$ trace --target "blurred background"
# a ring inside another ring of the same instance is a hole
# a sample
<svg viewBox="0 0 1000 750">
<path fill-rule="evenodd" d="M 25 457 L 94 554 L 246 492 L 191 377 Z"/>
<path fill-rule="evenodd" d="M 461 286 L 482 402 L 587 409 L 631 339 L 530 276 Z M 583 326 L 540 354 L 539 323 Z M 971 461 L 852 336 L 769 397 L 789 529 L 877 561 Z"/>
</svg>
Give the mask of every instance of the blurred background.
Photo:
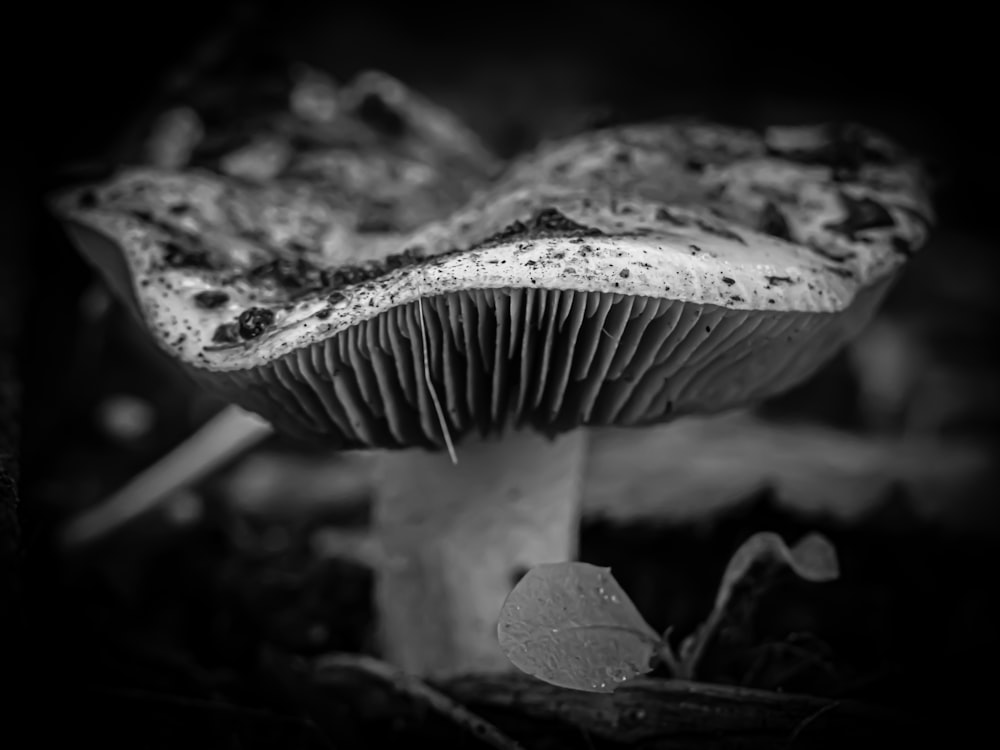
<svg viewBox="0 0 1000 750">
<path fill-rule="evenodd" d="M 608 4 L 509 3 L 443 11 L 373 2 L 353 5 L 302 0 L 200 3 L 180 0 L 140 12 L 94 3 L 61 9 L 20 73 L 31 93 L 14 112 L 22 132 L 5 179 L 6 300 L 20 303 L 21 336 L 15 353 L 24 393 L 20 415 L 23 615 L 31 637 L 20 655 L 58 691 L 141 691 L 228 706 L 294 712 L 268 672 L 263 654 L 308 657 L 334 650 L 371 652 L 370 575 L 364 563 L 367 507 L 365 456 L 334 456 L 274 437 L 93 548 L 67 555 L 52 544 L 54 530 L 182 441 L 222 406 L 199 392 L 162 357 L 77 256 L 40 201 L 47 191 L 134 159 L 156 113 L 179 102 L 210 102 L 215 80 L 235 82 L 249 108 L 280 97 L 289 63 L 304 62 L 344 82 L 365 68 L 381 68 L 459 114 L 501 155 L 512 156 L 542 141 L 601 124 L 695 113 L 744 126 L 853 119 L 883 130 L 926 158 L 938 185 L 939 226 L 930 244 L 913 260 L 868 332 L 811 381 L 753 411 L 711 420 L 687 420 L 639 438 L 608 432 L 595 437 L 583 538 L 583 559 L 609 566 L 655 628 L 687 633 L 704 617 L 729 554 L 753 531 L 825 532 L 840 549 L 843 579 L 818 589 L 789 583 L 763 602 L 747 658 L 706 678 L 941 712 L 976 711 L 1000 621 L 991 569 L 997 537 L 997 455 L 1000 396 L 995 333 L 1000 317 L 1000 232 L 996 224 L 998 158 L 986 79 L 989 49 L 976 18 L 880 12 L 869 4 L 821 6 L 786 14 L 776 7 L 745 4 L 725 10 L 713 4 Z M 120 711 L 111 696 L 94 711 Z M 181 721 L 177 742 L 190 740 Z"/>
</svg>

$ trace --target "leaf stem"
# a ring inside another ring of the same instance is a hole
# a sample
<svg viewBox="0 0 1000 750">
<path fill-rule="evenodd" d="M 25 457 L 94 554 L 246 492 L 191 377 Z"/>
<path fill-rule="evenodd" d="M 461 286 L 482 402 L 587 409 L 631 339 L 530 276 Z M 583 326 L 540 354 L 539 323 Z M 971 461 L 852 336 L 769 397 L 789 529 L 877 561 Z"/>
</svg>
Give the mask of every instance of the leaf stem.
<svg viewBox="0 0 1000 750">
<path fill-rule="evenodd" d="M 657 657 L 661 663 L 666 666 L 672 677 L 679 679 L 686 679 L 683 674 L 683 668 L 680 661 L 674 652 L 672 647 L 667 639 L 668 631 L 659 644 L 657 651 Z"/>
<path fill-rule="evenodd" d="M 693 679 L 708 643 L 712 640 L 722 618 L 724 608 L 716 606 L 702 625 L 691 635 L 686 639 L 682 646 L 679 666 L 682 672 L 681 677 L 689 680 Z"/>
</svg>

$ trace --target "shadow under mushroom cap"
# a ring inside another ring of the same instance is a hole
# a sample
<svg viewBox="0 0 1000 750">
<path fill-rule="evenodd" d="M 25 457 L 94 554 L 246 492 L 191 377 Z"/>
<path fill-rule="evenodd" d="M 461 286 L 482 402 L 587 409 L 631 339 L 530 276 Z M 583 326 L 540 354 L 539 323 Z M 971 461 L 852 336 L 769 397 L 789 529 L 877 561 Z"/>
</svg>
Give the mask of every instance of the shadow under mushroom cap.
<svg viewBox="0 0 1000 750">
<path fill-rule="evenodd" d="M 452 437 L 524 423 L 552 433 L 583 425 L 655 423 L 683 413 L 723 410 L 791 387 L 821 365 L 868 320 L 897 269 L 924 240 L 931 217 L 919 167 L 879 136 L 820 128 L 777 129 L 762 135 L 715 126 L 666 123 L 587 133 L 521 158 L 457 209 L 429 208 L 424 225 L 362 231 L 355 211 L 303 179 L 250 184 L 202 171 L 127 170 L 106 184 L 62 195 L 57 210 L 77 234 L 81 248 L 129 297 L 158 342 L 210 388 L 272 420 L 279 429 L 349 447 L 444 446 L 444 437 L 424 375 L 428 371 Z"/>
</svg>

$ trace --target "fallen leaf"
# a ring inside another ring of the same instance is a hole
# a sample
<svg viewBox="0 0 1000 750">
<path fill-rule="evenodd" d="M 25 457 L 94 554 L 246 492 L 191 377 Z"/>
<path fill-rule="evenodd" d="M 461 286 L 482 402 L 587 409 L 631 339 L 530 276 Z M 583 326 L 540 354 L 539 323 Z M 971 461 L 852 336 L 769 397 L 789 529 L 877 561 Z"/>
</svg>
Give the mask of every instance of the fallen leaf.
<svg viewBox="0 0 1000 750">
<path fill-rule="evenodd" d="M 550 684 L 584 691 L 609 693 L 628 680 L 651 671 L 655 667 L 661 641 L 607 568 L 576 562 L 541 564 L 531 569 L 512 590 L 502 608 L 498 625 L 498 638 L 504 654 L 519 669 Z"/>
<path fill-rule="evenodd" d="M 732 556 L 724 574 L 715 603 L 715 609 L 724 609 L 736 587 L 748 573 L 754 565 L 761 563 L 784 563 L 797 575 L 807 581 L 820 582 L 836 579 L 839 575 L 839 562 L 834 547 L 826 538 L 818 534 L 806 535 L 790 549 L 778 534 L 771 532 L 760 532 L 749 538 Z"/>
<path fill-rule="evenodd" d="M 742 544 L 732 556 L 723 575 L 712 611 L 704 623 L 681 644 L 678 677 L 693 679 L 706 649 L 723 627 L 740 630 L 751 620 L 760 593 L 772 584 L 780 570 L 789 569 L 802 579 L 813 582 L 822 582 L 836 579 L 839 575 L 839 564 L 835 548 L 826 538 L 819 534 L 808 534 L 790 548 L 780 536 L 773 532 L 756 533 Z"/>
</svg>

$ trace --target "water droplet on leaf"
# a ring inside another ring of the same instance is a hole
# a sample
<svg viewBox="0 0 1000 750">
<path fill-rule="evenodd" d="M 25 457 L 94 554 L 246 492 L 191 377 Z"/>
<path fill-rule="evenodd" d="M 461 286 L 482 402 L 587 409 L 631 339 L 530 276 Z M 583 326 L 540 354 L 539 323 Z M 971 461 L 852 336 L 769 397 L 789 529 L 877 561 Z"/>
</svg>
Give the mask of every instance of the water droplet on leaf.
<svg viewBox="0 0 1000 750">
<path fill-rule="evenodd" d="M 614 686 L 652 670 L 661 641 L 607 569 L 584 563 L 571 562 L 540 565 L 529 571 L 512 590 L 501 611 L 498 627 L 498 636 L 501 648 L 509 660 L 521 670 L 551 684 L 584 691 L 611 692 Z"/>
</svg>

